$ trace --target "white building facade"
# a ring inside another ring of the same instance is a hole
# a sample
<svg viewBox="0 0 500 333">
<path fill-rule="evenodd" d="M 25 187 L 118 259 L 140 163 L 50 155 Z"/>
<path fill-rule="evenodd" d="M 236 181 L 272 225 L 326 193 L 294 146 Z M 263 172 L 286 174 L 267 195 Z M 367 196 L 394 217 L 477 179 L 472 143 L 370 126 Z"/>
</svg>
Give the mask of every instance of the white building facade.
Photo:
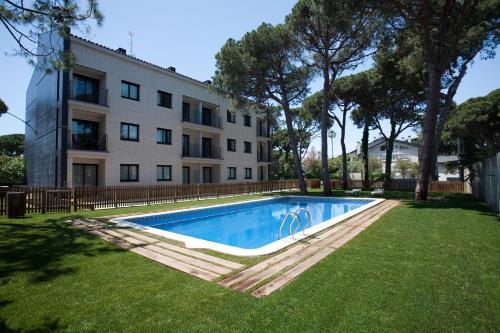
<svg viewBox="0 0 500 333">
<path fill-rule="evenodd" d="M 69 50 L 75 55 L 76 63 L 70 70 L 45 75 L 36 70 L 28 89 L 26 118 L 37 131 L 31 134 L 27 128 L 26 152 L 28 185 L 87 186 L 216 183 L 268 180 L 270 161 L 270 139 L 267 116 L 255 110 L 234 110 L 229 99 L 211 90 L 209 81 L 202 82 L 177 73 L 174 67 L 162 68 L 127 55 L 124 49 L 113 50 L 74 36 L 60 43 L 64 49 Z"/>
<path fill-rule="evenodd" d="M 397 166 L 398 160 L 406 160 L 418 164 L 418 159 L 420 148 L 420 146 L 415 138 L 408 137 L 406 140 L 395 140 L 393 145 L 392 162 L 391 166 L 393 178 L 397 179 L 408 178 L 413 178 L 407 174 L 403 175 L 398 169 Z M 450 163 L 458 161 L 458 156 L 449 156 L 439 155 L 438 158 L 437 165 L 438 181 L 459 180 L 459 175 L 458 170 L 454 172 L 450 172 L 446 166 Z M 375 158 L 381 161 L 383 171 L 385 167 L 386 153 L 386 141 L 384 137 L 380 137 L 369 143 L 368 154 L 369 158 Z M 358 143 L 357 149 L 349 154 L 353 155 L 361 156 L 361 147 Z M 352 177 L 361 179 L 361 175 L 355 175 Z"/>
</svg>

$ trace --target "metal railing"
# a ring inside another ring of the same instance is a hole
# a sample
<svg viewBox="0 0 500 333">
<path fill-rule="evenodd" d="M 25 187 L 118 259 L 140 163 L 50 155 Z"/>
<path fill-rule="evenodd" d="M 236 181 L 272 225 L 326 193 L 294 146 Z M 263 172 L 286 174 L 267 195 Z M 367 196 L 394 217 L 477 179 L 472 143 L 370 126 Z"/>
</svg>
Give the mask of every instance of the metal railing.
<svg viewBox="0 0 500 333">
<path fill-rule="evenodd" d="M 307 222 L 304 226 L 302 230 L 302 231 L 305 236 L 305 232 L 306 228 L 311 227 L 312 225 L 311 215 L 310 215 L 309 211 L 304 208 L 299 208 L 296 210 L 287 212 L 283 218 L 280 224 L 280 227 L 278 233 L 278 239 L 282 239 L 282 230 L 284 225 L 287 220 L 288 216 L 292 215 L 293 217 L 289 225 L 289 235 L 293 238 L 295 237 L 294 236 L 299 230 L 301 226 L 302 222 L 300 216 L 300 212 L 302 211 L 306 213 L 307 218 Z M 297 222 L 296 226 L 294 229 L 293 227 L 296 220 Z"/>
<path fill-rule="evenodd" d="M 221 147 L 217 146 L 211 146 L 209 147 L 201 145 L 182 145 L 182 157 L 202 158 L 215 159 L 222 159 L 222 151 Z"/>
<path fill-rule="evenodd" d="M 77 83 L 77 81 L 69 81 L 69 99 L 88 103 L 95 104 L 103 106 L 108 106 L 108 89 L 94 87 L 91 91 L 85 91 L 82 86 Z"/>
<path fill-rule="evenodd" d="M 204 116 L 199 112 L 195 110 L 190 110 L 189 112 L 185 111 L 182 112 L 182 122 L 195 123 L 195 124 L 207 126 L 222 129 L 222 118 L 219 116 L 215 114 L 211 114 L 210 116 Z"/>
<path fill-rule="evenodd" d="M 107 134 L 98 138 L 75 139 L 70 137 L 69 144 L 69 149 L 77 150 L 96 151 L 107 152 Z"/>
</svg>

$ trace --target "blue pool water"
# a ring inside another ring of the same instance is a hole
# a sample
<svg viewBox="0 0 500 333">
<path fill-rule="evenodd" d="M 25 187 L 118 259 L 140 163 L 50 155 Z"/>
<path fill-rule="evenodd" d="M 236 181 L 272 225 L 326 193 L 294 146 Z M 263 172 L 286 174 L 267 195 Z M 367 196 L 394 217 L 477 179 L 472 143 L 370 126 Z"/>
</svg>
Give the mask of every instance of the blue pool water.
<svg viewBox="0 0 500 333">
<path fill-rule="evenodd" d="M 282 197 L 269 200 L 208 208 L 146 216 L 125 219 L 125 221 L 134 223 L 200 239 L 246 249 L 255 249 L 279 240 L 278 234 L 281 221 L 286 213 L 300 208 L 304 208 L 310 211 L 312 226 L 323 222 L 372 202 L 370 199 L 293 197 Z M 282 238 L 289 236 L 289 228 L 286 223 L 282 233 Z M 303 225 L 307 219 L 306 213 L 302 211 L 300 215 Z"/>
</svg>

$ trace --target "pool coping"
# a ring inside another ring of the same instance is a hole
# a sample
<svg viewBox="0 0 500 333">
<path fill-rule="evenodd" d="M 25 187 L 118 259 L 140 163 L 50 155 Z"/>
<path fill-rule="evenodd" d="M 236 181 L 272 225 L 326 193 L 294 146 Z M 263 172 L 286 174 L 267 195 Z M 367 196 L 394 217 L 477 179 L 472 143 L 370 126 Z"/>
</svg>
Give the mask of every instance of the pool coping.
<svg viewBox="0 0 500 333">
<path fill-rule="evenodd" d="M 120 227 L 129 227 L 144 231 L 170 239 L 184 243 L 186 248 L 200 248 L 213 250 L 219 252 L 237 256 L 257 256 L 270 254 L 287 247 L 301 240 L 337 224 L 351 217 L 384 201 L 385 199 L 341 197 L 336 197 L 292 195 L 276 196 L 269 198 L 260 199 L 201 207 L 159 212 L 115 218 L 108 221 L 116 224 Z M 326 199 L 339 198 L 353 200 L 373 200 L 372 202 L 330 219 L 308 228 L 294 235 L 291 235 L 255 249 L 246 249 L 205 240 L 155 228 L 127 221 L 127 219 L 151 216 L 171 214 L 175 213 L 193 211 L 212 209 L 216 207 L 223 207 L 239 205 L 243 203 L 262 202 L 276 199 L 277 198 L 321 198 Z"/>
</svg>

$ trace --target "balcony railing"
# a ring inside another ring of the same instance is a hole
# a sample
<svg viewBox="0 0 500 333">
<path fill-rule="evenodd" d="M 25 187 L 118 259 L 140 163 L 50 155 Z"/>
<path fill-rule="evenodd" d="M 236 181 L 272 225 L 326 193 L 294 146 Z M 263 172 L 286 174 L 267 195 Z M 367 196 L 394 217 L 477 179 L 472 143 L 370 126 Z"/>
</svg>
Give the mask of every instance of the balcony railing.
<svg viewBox="0 0 500 333">
<path fill-rule="evenodd" d="M 257 124 L 256 129 L 256 133 L 257 137 L 262 137 L 269 138 L 270 136 L 268 129 L 264 126 Z"/>
<path fill-rule="evenodd" d="M 103 106 L 108 106 L 108 89 L 98 88 L 95 87 L 88 90 L 89 86 L 85 87 L 80 84 L 76 81 L 69 81 L 69 99 L 88 103 L 95 104 Z"/>
<path fill-rule="evenodd" d="M 215 159 L 222 159 L 222 152 L 221 147 L 215 146 L 208 147 L 204 146 L 196 145 L 182 145 L 182 157 L 200 158 Z"/>
<path fill-rule="evenodd" d="M 92 138 L 80 139 L 70 138 L 69 149 L 77 150 L 94 151 L 107 152 L 107 135 L 97 138 Z"/>
<path fill-rule="evenodd" d="M 201 125 L 213 127 L 222 129 L 222 119 L 220 116 L 212 114 L 211 116 L 204 116 L 198 112 L 193 110 L 188 111 L 190 112 L 184 111 L 182 114 L 182 121 L 185 122 L 193 123 Z"/>
</svg>

